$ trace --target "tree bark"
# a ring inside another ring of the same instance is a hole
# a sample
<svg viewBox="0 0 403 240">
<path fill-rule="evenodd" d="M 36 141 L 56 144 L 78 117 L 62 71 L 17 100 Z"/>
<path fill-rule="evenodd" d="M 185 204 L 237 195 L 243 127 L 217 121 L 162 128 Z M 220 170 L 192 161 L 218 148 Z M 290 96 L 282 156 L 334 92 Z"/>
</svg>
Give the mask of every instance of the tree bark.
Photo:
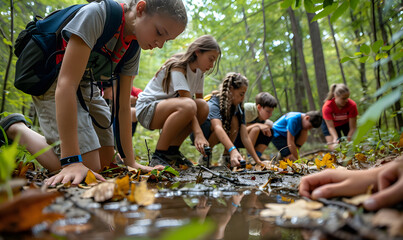
<svg viewBox="0 0 403 240">
<path fill-rule="evenodd" d="M 302 39 L 300 35 L 298 30 L 298 26 L 296 18 L 294 12 L 290 6 L 288 10 L 290 17 L 292 29 L 294 35 L 297 51 L 298 49 L 298 55 L 301 67 L 303 83 L 304 83 L 305 89 L 307 94 L 309 106 L 309 110 L 314 110 L 316 109 L 315 104 L 313 97 L 312 92 L 310 85 L 308 74 L 306 65 L 303 50 L 303 46 Z"/>
<path fill-rule="evenodd" d="M 382 10 L 381 6 L 379 6 L 378 9 L 378 20 L 381 31 L 383 41 L 385 44 L 389 43 L 388 35 L 386 29 L 385 30 L 385 25 L 383 21 Z M 403 120 L 402 115 L 400 112 L 401 106 L 400 101 L 396 101 L 394 105 L 394 110 L 396 113 L 396 117 L 395 117 L 398 129 L 399 131 L 403 126 Z M 387 63 L 389 81 L 395 78 L 396 76 L 396 72 L 393 63 L 392 59 L 391 58 Z M 388 56 L 390 56 L 390 50 L 387 51 Z"/>
<path fill-rule="evenodd" d="M 319 26 L 317 21 L 312 22 L 312 20 L 316 14 L 307 12 L 308 23 L 309 27 L 311 44 L 312 44 L 312 48 L 316 80 L 317 88 L 319 99 L 319 103 L 320 109 L 323 104 L 327 96 L 329 89 L 327 78 L 325 62 L 323 53 L 323 49 L 321 39 Z"/>
<path fill-rule="evenodd" d="M 0 112 L 4 112 L 5 108 L 6 97 L 7 85 L 11 65 L 12 61 L 13 53 L 13 42 L 14 22 L 14 5 L 13 0 L 10 0 L 10 14 L 11 18 L 10 29 L 10 40 L 11 44 L 9 47 L 9 53 L 7 65 L 5 73 L 4 81 L 3 85 L 2 98 L 1 108 Z"/>
<path fill-rule="evenodd" d="M 251 56 L 254 62 L 255 62 L 256 56 L 255 45 L 253 41 L 251 41 L 250 37 L 251 33 L 250 35 L 249 24 L 248 26 L 245 10 L 246 9 L 242 8 L 243 18 L 243 20 L 245 24 L 245 33 L 246 33 L 245 37 L 248 41 L 251 54 Z M 255 73 L 256 77 L 258 78 L 255 79 L 259 92 L 263 92 L 262 82 L 261 81 L 261 77 L 258 77 L 256 76 L 259 76 L 259 72 L 257 70 Z"/>
<path fill-rule="evenodd" d="M 361 63 L 360 61 L 359 68 L 360 74 L 360 78 L 361 86 L 363 90 L 363 97 L 366 98 L 367 98 L 368 81 L 367 82 L 366 74 L 366 70 L 365 63 Z M 353 31 L 356 38 L 356 42 L 360 42 L 361 38 L 360 33 L 358 29 L 357 29 Z M 351 10 L 350 11 L 350 17 L 353 25 L 356 20 L 356 19 Z M 356 52 L 360 52 L 360 47 L 357 43 Z M 362 29 L 362 24 L 360 28 Z"/>
<path fill-rule="evenodd" d="M 263 30 L 264 28 L 263 35 L 263 49 L 265 62 L 268 69 L 271 82 L 273 90 L 274 96 L 276 98 L 279 111 L 282 116 L 282 110 L 280 102 L 278 98 L 276 89 L 273 78 L 272 74 L 269 60 L 268 55 L 265 48 L 266 38 L 266 24 L 264 0 L 262 0 L 262 5 L 263 23 Z"/>
<path fill-rule="evenodd" d="M 341 61 L 339 50 L 333 26 L 330 20 L 330 15 L 328 15 L 328 21 L 332 36 L 335 48 L 338 61 L 339 66 L 341 73 L 341 74 L 343 81 L 344 84 L 347 85 L 347 83 L 344 72 L 343 67 Z"/>
</svg>

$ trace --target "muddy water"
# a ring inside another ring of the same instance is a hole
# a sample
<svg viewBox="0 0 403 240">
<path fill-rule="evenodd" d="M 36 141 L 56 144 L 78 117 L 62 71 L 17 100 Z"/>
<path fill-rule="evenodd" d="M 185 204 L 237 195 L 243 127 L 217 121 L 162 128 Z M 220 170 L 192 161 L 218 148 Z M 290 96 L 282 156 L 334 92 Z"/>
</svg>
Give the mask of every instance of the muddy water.
<svg viewBox="0 0 403 240">
<path fill-rule="evenodd" d="M 226 176 L 236 179 L 249 186 L 239 186 L 206 172 L 201 173 L 203 180 L 196 185 L 196 180 L 197 171 L 184 172 L 173 182 L 165 182 L 149 185 L 149 187 L 157 189 L 156 200 L 154 204 L 144 207 L 129 203 L 125 200 L 118 202 L 96 203 L 89 199 L 84 199 L 80 197 L 84 190 L 77 188 L 68 189 L 64 197 L 59 199 L 46 210 L 65 213 L 66 219 L 51 225 L 42 224 L 35 227 L 32 233 L 2 236 L 6 239 L 54 239 L 59 237 L 70 239 L 162 239 L 170 231 L 174 231 L 189 225 L 196 226 L 205 223 L 210 223 L 213 227 L 204 232 L 204 237 L 200 239 L 305 239 L 312 233 L 302 230 L 278 227 L 274 223 L 260 218 L 259 213 L 266 203 L 287 203 L 294 200 L 297 194 L 290 190 L 294 189 L 297 181 L 294 177 L 283 176 L 279 179 L 268 174 L 249 174 L 245 173 L 233 174 L 226 172 Z M 272 178 L 269 188 L 258 188 Z M 177 233 L 176 239 L 189 239 L 179 237 L 187 233 Z"/>
</svg>

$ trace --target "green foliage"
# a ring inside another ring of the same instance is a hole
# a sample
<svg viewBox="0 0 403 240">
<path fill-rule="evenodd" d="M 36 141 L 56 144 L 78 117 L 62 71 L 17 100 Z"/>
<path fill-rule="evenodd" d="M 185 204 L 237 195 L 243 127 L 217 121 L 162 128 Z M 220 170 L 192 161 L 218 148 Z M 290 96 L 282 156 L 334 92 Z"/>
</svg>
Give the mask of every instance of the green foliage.
<svg viewBox="0 0 403 240">
<path fill-rule="evenodd" d="M 0 183 L 4 183 L 8 181 L 11 177 L 12 173 L 16 166 L 16 157 L 18 153 L 18 142 L 20 138 L 19 134 L 11 145 L 5 144 L 7 145 L 2 146 L 0 153 Z"/>
<path fill-rule="evenodd" d="M 375 96 L 379 96 L 381 94 L 385 93 L 387 90 L 395 88 L 394 90 L 387 95 L 381 98 L 367 109 L 367 110 L 359 120 L 358 123 L 358 128 L 354 136 L 353 144 L 357 144 L 365 137 L 367 133 L 376 123 L 384 110 L 388 108 L 397 101 L 399 101 L 401 97 L 402 90 L 403 74 L 396 79 L 387 84 L 376 92 Z"/>
<path fill-rule="evenodd" d="M 212 233 L 213 232 L 215 228 L 214 224 L 211 220 L 207 220 L 202 223 L 198 221 L 194 220 L 195 221 L 192 221 L 188 224 L 175 229 L 169 230 L 162 235 L 159 239 L 162 240 L 183 240 L 200 239 L 204 239 L 207 235 Z"/>
</svg>

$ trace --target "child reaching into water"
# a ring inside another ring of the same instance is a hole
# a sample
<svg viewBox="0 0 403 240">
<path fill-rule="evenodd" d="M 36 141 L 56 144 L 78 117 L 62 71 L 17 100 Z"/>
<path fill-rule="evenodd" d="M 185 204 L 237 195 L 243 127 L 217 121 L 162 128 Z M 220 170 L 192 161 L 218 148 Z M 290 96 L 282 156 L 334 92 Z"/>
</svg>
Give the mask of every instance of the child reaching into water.
<svg viewBox="0 0 403 240">
<path fill-rule="evenodd" d="M 55 147 L 48 158 L 38 158 L 39 162 L 53 171 L 62 168 L 61 172 L 47 180 L 46 184 L 66 183 L 70 181 L 74 184 L 80 183 L 86 175 L 89 169 L 96 171 L 101 170 L 101 163 L 105 164 L 113 160 L 114 150 L 114 141 L 111 127 L 104 129 L 94 127 L 90 116 L 80 105 L 77 100 L 76 92 L 79 87 L 90 113 L 101 125 L 106 126 L 110 123 L 110 109 L 102 98 L 97 88 L 93 87 L 91 81 L 101 79 L 101 75 L 111 78 L 112 71 L 122 59 L 123 55 L 130 45 L 138 43 L 140 47 L 134 57 L 125 62 L 117 75 L 120 87 L 118 117 L 120 125 L 120 137 L 125 155 L 124 161 L 126 165 L 150 171 L 151 167 L 142 166 L 135 161 L 133 150 L 131 131 L 130 94 L 133 78 L 137 75 L 140 55 L 140 48 L 145 50 L 157 47 L 162 48 L 166 41 L 174 39 L 185 29 L 187 22 L 186 10 L 181 0 L 139 0 L 133 0 L 128 4 L 120 4 L 123 12 L 121 25 L 117 33 L 103 48 L 111 57 L 103 58 L 104 54 L 92 52 L 93 47 L 103 32 L 106 16 L 105 2 L 93 2 L 81 8 L 62 30 L 63 39 L 67 45 L 59 74 L 56 81 L 44 95 L 33 97 L 41 128 L 46 138 L 33 133 L 25 125 L 23 120 L 18 116 L 14 115 L 7 120 L 7 131 L 17 130 L 22 133 L 21 138 L 21 143 L 37 146 L 41 149 L 60 139 L 60 147 Z M 19 129 L 13 128 L 11 122 L 18 123 Z M 103 179 L 100 175 L 96 174 L 97 179 Z M 88 81 L 88 74 L 92 79 Z"/>
<path fill-rule="evenodd" d="M 356 129 L 356 125 L 358 112 L 356 103 L 349 98 L 350 94 L 349 88 L 343 84 L 333 84 L 331 87 L 322 109 L 322 112 L 324 121 L 322 124 L 322 130 L 325 136 L 325 138 L 330 149 L 332 150 L 336 147 L 339 140 L 342 136 L 342 132 L 346 136 L 348 141 L 350 141 Z"/>
<path fill-rule="evenodd" d="M 137 99 L 136 108 L 136 112 L 137 118 L 141 125 L 150 130 L 158 129 L 162 130 L 150 163 L 151 166 L 162 165 L 184 165 L 191 166 L 194 164 L 186 158 L 179 150 L 181 145 L 192 131 L 195 136 L 195 146 L 198 151 L 204 153 L 204 146 L 209 144 L 201 132 L 200 125 L 207 118 L 208 112 L 208 106 L 203 98 L 204 74 L 213 72 L 215 68 L 218 68 L 221 51 L 219 46 L 215 39 L 209 35 L 204 35 L 192 42 L 185 53 L 176 54 L 167 60 Z"/>
<path fill-rule="evenodd" d="M 249 137 L 245 122 L 245 116 L 242 108 L 242 104 L 248 87 L 248 79 L 239 73 L 232 72 L 227 74 L 222 83 L 219 91 L 213 92 L 211 98 L 208 100 L 209 112 L 207 120 L 203 123 L 201 127 L 204 135 L 208 141 L 211 148 L 220 143 L 224 144 L 225 150 L 223 158 L 225 164 L 233 167 L 240 166 L 240 162 L 243 158 L 234 144 L 235 138 L 239 135 L 242 142 L 248 152 L 258 164 L 262 164 L 260 160 Z M 199 164 L 205 165 L 206 164 L 199 159 Z"/>
</svg>

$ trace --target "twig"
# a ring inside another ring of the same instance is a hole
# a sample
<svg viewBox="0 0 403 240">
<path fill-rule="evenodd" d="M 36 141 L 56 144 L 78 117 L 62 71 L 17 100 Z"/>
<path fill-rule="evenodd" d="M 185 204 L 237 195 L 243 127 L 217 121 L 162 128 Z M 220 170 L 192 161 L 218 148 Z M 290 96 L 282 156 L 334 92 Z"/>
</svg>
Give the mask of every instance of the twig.
<svg viewBox="0 0 403 240">
<path fill-rule="evenodd" d="M 148 155 L 147 153 L 148 161 L 149 164 L 151 162 L 150 155 L 150 149 L 148 147 L 147 141 L 145 138 L 145 143 Z"/>
</svg>

